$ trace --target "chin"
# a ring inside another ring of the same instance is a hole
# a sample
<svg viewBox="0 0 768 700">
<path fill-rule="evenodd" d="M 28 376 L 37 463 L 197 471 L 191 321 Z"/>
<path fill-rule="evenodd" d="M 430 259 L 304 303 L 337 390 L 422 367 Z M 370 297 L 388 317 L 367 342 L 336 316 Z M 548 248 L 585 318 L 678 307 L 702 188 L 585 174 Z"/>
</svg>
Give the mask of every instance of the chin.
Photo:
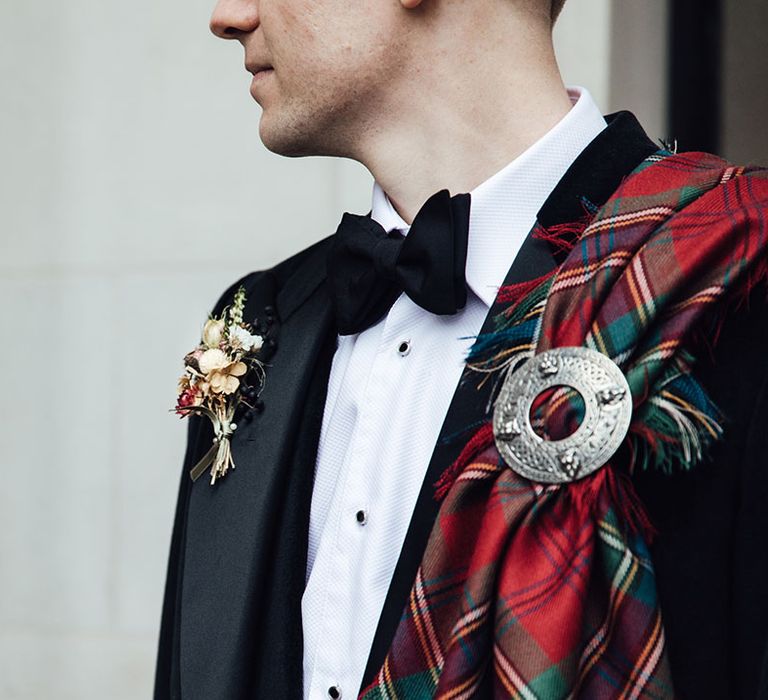
<svg viewBox="0 0 768 700">
<path fill-rule="evenodd" d="M 338 116 L 332 117 L 320 110 L 298 110 L 290 112 L 284 109 L 280 111 L 274 109 L 263 109 L 259 125 L 259 136 L 265 147 L 271 152 L 288 157 L 322 156 L 341 157 L 348 157 L 344 144 L 350 140 L 346 129 L 338 129 L 342 121 Z"/>
<path fill-rule="evenodd" d="M 318 146 L 312 136 L 311 130 L 302 126 L 296 119 L 279 118 L 264 111 L 259 124 L 259 136 L 265 147 L 271 152 L 288 157 L 295 157 L 321 155 L 318 151 Z"/>
</svg>

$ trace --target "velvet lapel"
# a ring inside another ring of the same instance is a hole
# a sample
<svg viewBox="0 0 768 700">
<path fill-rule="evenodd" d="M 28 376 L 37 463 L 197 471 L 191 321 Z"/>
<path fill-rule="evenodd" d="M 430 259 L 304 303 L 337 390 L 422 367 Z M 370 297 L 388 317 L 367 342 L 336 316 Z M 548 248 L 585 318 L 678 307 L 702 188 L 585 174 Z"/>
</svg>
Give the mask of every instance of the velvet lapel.
<svg viewBox="0 0 768 700">
<path fill-rule="evenodd" d="M 488 420 L 494 386 L 490 381 L 478 390 L 478 378 L 466 370 L 454 395 L 426 474 L 399 560 L 392 579 L 366 667 L 362 688 L 369 686 L 382 665 L 407 601 L 410 590 L 440 505 L 434 497 L 434 486 L 443 472 L 458 456 L 462 448 L 475 429 Z M 618 187 L 621 180 L 649 155 L 659 149 L 648 138 L 634 117 L 625 111 L 608 117 L 609 125 L 579 156 L 547 200 L 538 214 L 538 222 L 546 228 L 579 220 L 584 214 L 584 201 L 601 206 Z M 552 271 L 559 263 L 557 253 L 544 241 L 529 234 L 513 263 L 504 281 L 505 286 L 534 279 Z M 492 319 L 502 308 L 494 303 L 480 333 L 491 331 Z"/>
<path fill-rule="evenodd" d="M 299 697 L 301 693 L 301 642 L 300 599 L 304 584 L 307 527 L 315 456 L 331 358 L 335 344 L 325 280 L 325 245 L 320 243 L 281 286 L 268 272 L 253 283 L 244 317 L 248 320 L 261 314 L 265 305 L 274 305 L 278 319 L 278 349 L 267 369 L 263 414 L 238 428 L 231 442 L 236 469 L 212 487 L 204 475 L 191 486 L 186 533 L 180 639 L 182 697 L 229 700 L 264 697 L 264 687 L 278 679 L 279 685 L 270 687 L 275 697 Z"/>
</svg>

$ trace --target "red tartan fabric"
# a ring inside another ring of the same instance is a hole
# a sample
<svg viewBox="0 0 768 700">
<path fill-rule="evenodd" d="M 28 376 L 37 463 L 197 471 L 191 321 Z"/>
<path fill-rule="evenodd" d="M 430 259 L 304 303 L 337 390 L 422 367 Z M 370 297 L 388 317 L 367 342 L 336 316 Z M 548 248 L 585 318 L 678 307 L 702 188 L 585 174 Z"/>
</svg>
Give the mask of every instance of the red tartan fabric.
<svg viewBox="0 0 768 700">
<path fill-rule="evenodd" d="M 503 464 L 487 426 L 483 427 L 461 456 L 456 482 L 442 481 L 445 496 L 389 654 L 374 683 L 360 694 L 363 699 L 386 698 L 674 698 L 673 675 L 666 656 L 663 625 L 641 506 L 634 493 L 627 464 L 608 464 L 591 476 L 568 485 L 542 486 L 525 480 Z M 734 167 L 711 155 L 659 153 L 641 165 L 594 217 L 558 271 L 511 308 L 500 309 L 497 335 L 477 342 L 503 357 L 510 338 L 522 346 L 526 333 L 538 352 L 554 347 L 586 345 L 611 357 L 624 370 L 633 392 L 633 434 L 644 441 L 657 467 L 675 460 L 696 464 L 708 440 L 719 436 L 704 390 L 695 381 L 687 345 L 692 332 L 712 322 L 714 301 L 736 298 L 768 274 L 768 171 Z M 548 299 L 541 312 L 516 313 L 537 290 Z M 653 435 L 677 442 L 680 449 L 660 455 Z M 548 419 L 568 411 L 544 408 Z"/>
</svg>

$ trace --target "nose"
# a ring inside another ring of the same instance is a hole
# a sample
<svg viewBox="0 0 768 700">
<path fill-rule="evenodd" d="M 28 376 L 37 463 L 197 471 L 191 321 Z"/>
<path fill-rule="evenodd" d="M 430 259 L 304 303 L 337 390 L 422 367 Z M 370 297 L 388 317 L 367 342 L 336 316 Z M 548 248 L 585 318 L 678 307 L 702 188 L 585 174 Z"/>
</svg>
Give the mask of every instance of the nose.
<svg viewBox="0 0 768 700">
<path fill-rule="evenodd" d="M 258 0 L 218 0 L 210 19 L 209 26 L 213 34 L 224 39 L 234 39 L 244 34 L 254 31 L 259 25 Z"/>
</svg>

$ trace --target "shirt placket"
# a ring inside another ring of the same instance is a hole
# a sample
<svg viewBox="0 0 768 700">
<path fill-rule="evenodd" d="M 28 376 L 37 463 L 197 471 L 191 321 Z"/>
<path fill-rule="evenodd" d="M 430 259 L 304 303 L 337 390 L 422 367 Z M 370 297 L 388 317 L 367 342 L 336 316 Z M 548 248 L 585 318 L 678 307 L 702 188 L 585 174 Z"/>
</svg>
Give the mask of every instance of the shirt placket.
<svg viewBox="0 0 768 700">
<path fill-rule="evenodd" d="M 333 556 L 327 559 L 329 568 L 325 571 L 325 601 L 322 630 L 319 640 L 328 640 L 327 646 L 321 641 L 316 659 L 312 697 L 320 700 L 339 692 L 343 698 L 357 697 L 356 683 L 346 670 L 350 656 L 359 654 L 364 644 L 366 656 L 370 640 L 351 639 L 353 648 L 343 648 L 332 642 L 336 638 L 334 626 L 341 619 L 349 619 L 349 605 L 357 598 L 355 588 L 366 581 L 360 571 L 364 550 L 382 522 L 377 516 L 376 504 L 371 502 L 371 486 L 380 469 L 373 443 L 386 410 L 393 405 L 400 374 L 405 370 L 401 360 L 410 352 L 410 333 L 404 320 L 408 303 L 402 298 L 391 310 L 385 320 L 365 390 L 360 398 L 357 420 L 349 449 L 343 462 L 342 475 L 332 508 L 336 516 Z M 407 349 L 402 347 L 404 342 L 408 343 Z"/>
</svg>

